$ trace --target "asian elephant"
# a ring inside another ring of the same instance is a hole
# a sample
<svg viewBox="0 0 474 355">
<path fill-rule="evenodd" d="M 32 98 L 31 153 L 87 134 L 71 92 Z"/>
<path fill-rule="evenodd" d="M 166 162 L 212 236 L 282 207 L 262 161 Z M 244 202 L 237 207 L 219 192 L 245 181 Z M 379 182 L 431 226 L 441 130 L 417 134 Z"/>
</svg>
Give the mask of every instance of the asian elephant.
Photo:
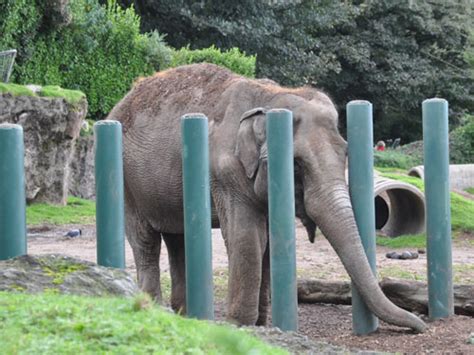
<svg viewBox="0 0 474 355">
<path fill-rule="evenodd" d="M 174 310 L 185 310 L 185 271 L 180 117 L 190 112 L 202 112 L 209 118 L 209 127 L 211 195 L 213 204 L 212 221 L 213 227 L 220 227 L 227 247 L 229 261 L 228 320 L 245 325 L 265 324 L 269 299 L 269 280 L 267 187 L 265 113 L 269 108 L 285 108 L 293 111 L 296 212 L 306 228 L 312 241 L 317 226 L 327 238 L 339 256 L 351 278 L 370 309 L 383 321 L 422 332 L 426 324 L 414 315 L 397 307 L 385 297 L 371 271 L 360 241 L 345 180 L 346 143 L 338 131 L 338 114 L 331 100 L 323 93 L 312 88 L 284 88 L 269 80 L 255 80 L 239 76 L 226 69 L 210 64 L 196 64 L 163 71 L 151 77 L 140 79 L 110 114 L 108 118 L 120 121 L 123 126 L 123 141 L 125 192 L 126 233 L 133 250 L 140 288 L 161 301 L 159 257 L 162 238 L 168 248 L 172 287 L 171 303 Z"/>
</svg>

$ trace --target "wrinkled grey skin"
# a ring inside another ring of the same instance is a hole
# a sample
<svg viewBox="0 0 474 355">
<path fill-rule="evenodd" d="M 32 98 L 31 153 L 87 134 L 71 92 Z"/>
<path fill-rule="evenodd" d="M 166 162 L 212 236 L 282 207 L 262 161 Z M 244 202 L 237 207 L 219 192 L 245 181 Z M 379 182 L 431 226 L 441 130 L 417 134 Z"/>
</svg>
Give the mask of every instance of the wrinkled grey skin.
<svg viewBox="0 0 474 355">
<path fill-rule="evenodd" d="M 168 248 L 172 282 L 171 304 L 174 309 L 185 311 L 185 284 L 180 117 L 186 113 L 201 112 L 208 116 L 211 171 L 211 190 L 213 205 L 213 227 L 221 226 L 229 256 L 228 319 L 241 325 L 265 324 L 269 299 L 269 262 L 268 254 L 265 116 L 262 108 L 286 108 L 294 113 L 294 143 L 297 214 L 307 228 L 311 240 L 314 236 L 317 225 L 337 252 L 350 276 L 370 309 L 380 318 L 390 323 L 423 331 L 426 325 L 417 317 L 395 306 L 385 297 L 371 271 L 362 247 L 355 222 L 344 176 L 346 151 L 346 143 L 337 131 L 338 117 L 334 106 L 328 97 L 319 91 L 309 88 L 291 89 L 283 88 L 268 80 L 252 80 L 238 76 L 226 70 L 210 64 L 198 64 L 169 70 L 139 81 L 129 94 L 114 108 L 109 117 L 121 121 L 124 127 L 124 162 L 126 209 L 126 233 L 134 253 L 140 287 L 161 301 L 159 258 L 162 237 Z"/>
</svg>

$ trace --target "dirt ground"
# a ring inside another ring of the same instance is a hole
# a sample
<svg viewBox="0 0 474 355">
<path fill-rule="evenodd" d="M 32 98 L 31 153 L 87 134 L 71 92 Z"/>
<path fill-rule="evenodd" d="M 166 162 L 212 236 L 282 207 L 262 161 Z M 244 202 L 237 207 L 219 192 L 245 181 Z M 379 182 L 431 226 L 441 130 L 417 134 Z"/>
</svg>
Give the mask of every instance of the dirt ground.
<svg viewBox="0 0 474 355">
<path fill-rule="evenodd" d="M 425 353 L 445 353 L 474 354 L 474 344 L 467 344 L 470 334 L 474 333 L 474 318 L 463 316 L 455 316 L 445 320 L 430 322 L 428 331 L 423 334 L 414 334 L 408 330 L 399 328 L 382 323 L 378 331 L 372 335 L 362 337 L 352 335 L 351 306 L 315 304 L 299 304 L 299 332 L 318 342 L 322 341 L 350 349 L 408 353 L 420 352 Z M 45 226 L 43 227 L 30 229 L 28 235 L 28 254 L 62 253 L 73 257 L 96 262 L 95 226 L 63 226 L 59 227 Z M 314 244 L 309 243 L 304 228 L 297 224 L 297 266 L 298 276 L 302 278 L 314 278 L 330 280 L 340 280 L 349 278 L 337 256 L 323 236 L 319 235 Z M 410 278 L 416 280 L 426 280 L 426 254 L 421 254 L 417 260 L 400 260 L 386 259 L 385 254 L 390 250 L 383 247 L 377 247 L 377 264 L 379 279 L 386 276 Z M 474 284 L 474 235 L 463 235 L 453 246 L 453 262 L 454 280 L 456 284 Z M 213 267 L 218 272 L 227 268 L 227 257 L 224 244 L 219 230 L 213 230 Z M 126 259 L 127 271 L 136 276 L 136 270 L 131 249 L 126 242 Z M 225 315 L 225 299 L 216 295 L 216 319 L 223 319 Z M 161 268 L 165 275 L 169 270 L 166 248 L 163 246 L 160 259 Z M 83 231 L 83 236 L 72 239 L 63 236 L 70 229 L 80 227 Z"/>
</svg>

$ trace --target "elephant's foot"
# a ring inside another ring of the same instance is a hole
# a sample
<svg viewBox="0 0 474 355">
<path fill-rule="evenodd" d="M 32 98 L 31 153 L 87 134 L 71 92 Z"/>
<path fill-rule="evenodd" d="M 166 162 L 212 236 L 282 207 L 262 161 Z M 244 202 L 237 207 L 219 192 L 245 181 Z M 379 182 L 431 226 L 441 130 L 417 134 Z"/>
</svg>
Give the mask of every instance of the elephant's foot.
<svg viewBox="0 0 474 355">
<path fill-rule="evenodd" d="M 148 294 L 153 298 L 156 303 L 162 304 L 162 295 L 160 281 L 160 272 L 158 268 L 158 270 L 148 269 L 145 270 L 138 270 L 138 284 L 140 289 L 144 292 Z"/>
<path fill-rule="evenodd" d="M 257 325 L 258 314 L 255 310 L 254 312 L 246 310 L 244 314 L 238 311 L 235 311 L 229 310 L 226 320 L 229 323 L 241 326 L 252 326 Z"/>
</svg>

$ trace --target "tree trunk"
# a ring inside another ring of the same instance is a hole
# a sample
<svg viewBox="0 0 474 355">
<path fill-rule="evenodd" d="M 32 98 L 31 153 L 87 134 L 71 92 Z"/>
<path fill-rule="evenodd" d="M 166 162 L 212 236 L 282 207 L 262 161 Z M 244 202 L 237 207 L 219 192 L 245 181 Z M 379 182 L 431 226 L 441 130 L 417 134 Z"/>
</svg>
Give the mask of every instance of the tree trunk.
<svg viewBox="0 0 474 355">
<path fill-rule="evenodd" d="M 409 311 L 426 314 L 428 313 L 428 293 L 427 284 L 423 282 L 384 278 L 379 284 L 387 297 L 395 304 Z M 320 303 L 343 304 L 351 304 L 351 290 L 349 281 L 339 281 L 307 280 L 303 279 L 298 281 L 298 301 L 301 303 Z M 470 285 L 454 285 L 454 298 L 455 314 L 466 315 L 474 317 L 474 286 Z"/>
</svg>

